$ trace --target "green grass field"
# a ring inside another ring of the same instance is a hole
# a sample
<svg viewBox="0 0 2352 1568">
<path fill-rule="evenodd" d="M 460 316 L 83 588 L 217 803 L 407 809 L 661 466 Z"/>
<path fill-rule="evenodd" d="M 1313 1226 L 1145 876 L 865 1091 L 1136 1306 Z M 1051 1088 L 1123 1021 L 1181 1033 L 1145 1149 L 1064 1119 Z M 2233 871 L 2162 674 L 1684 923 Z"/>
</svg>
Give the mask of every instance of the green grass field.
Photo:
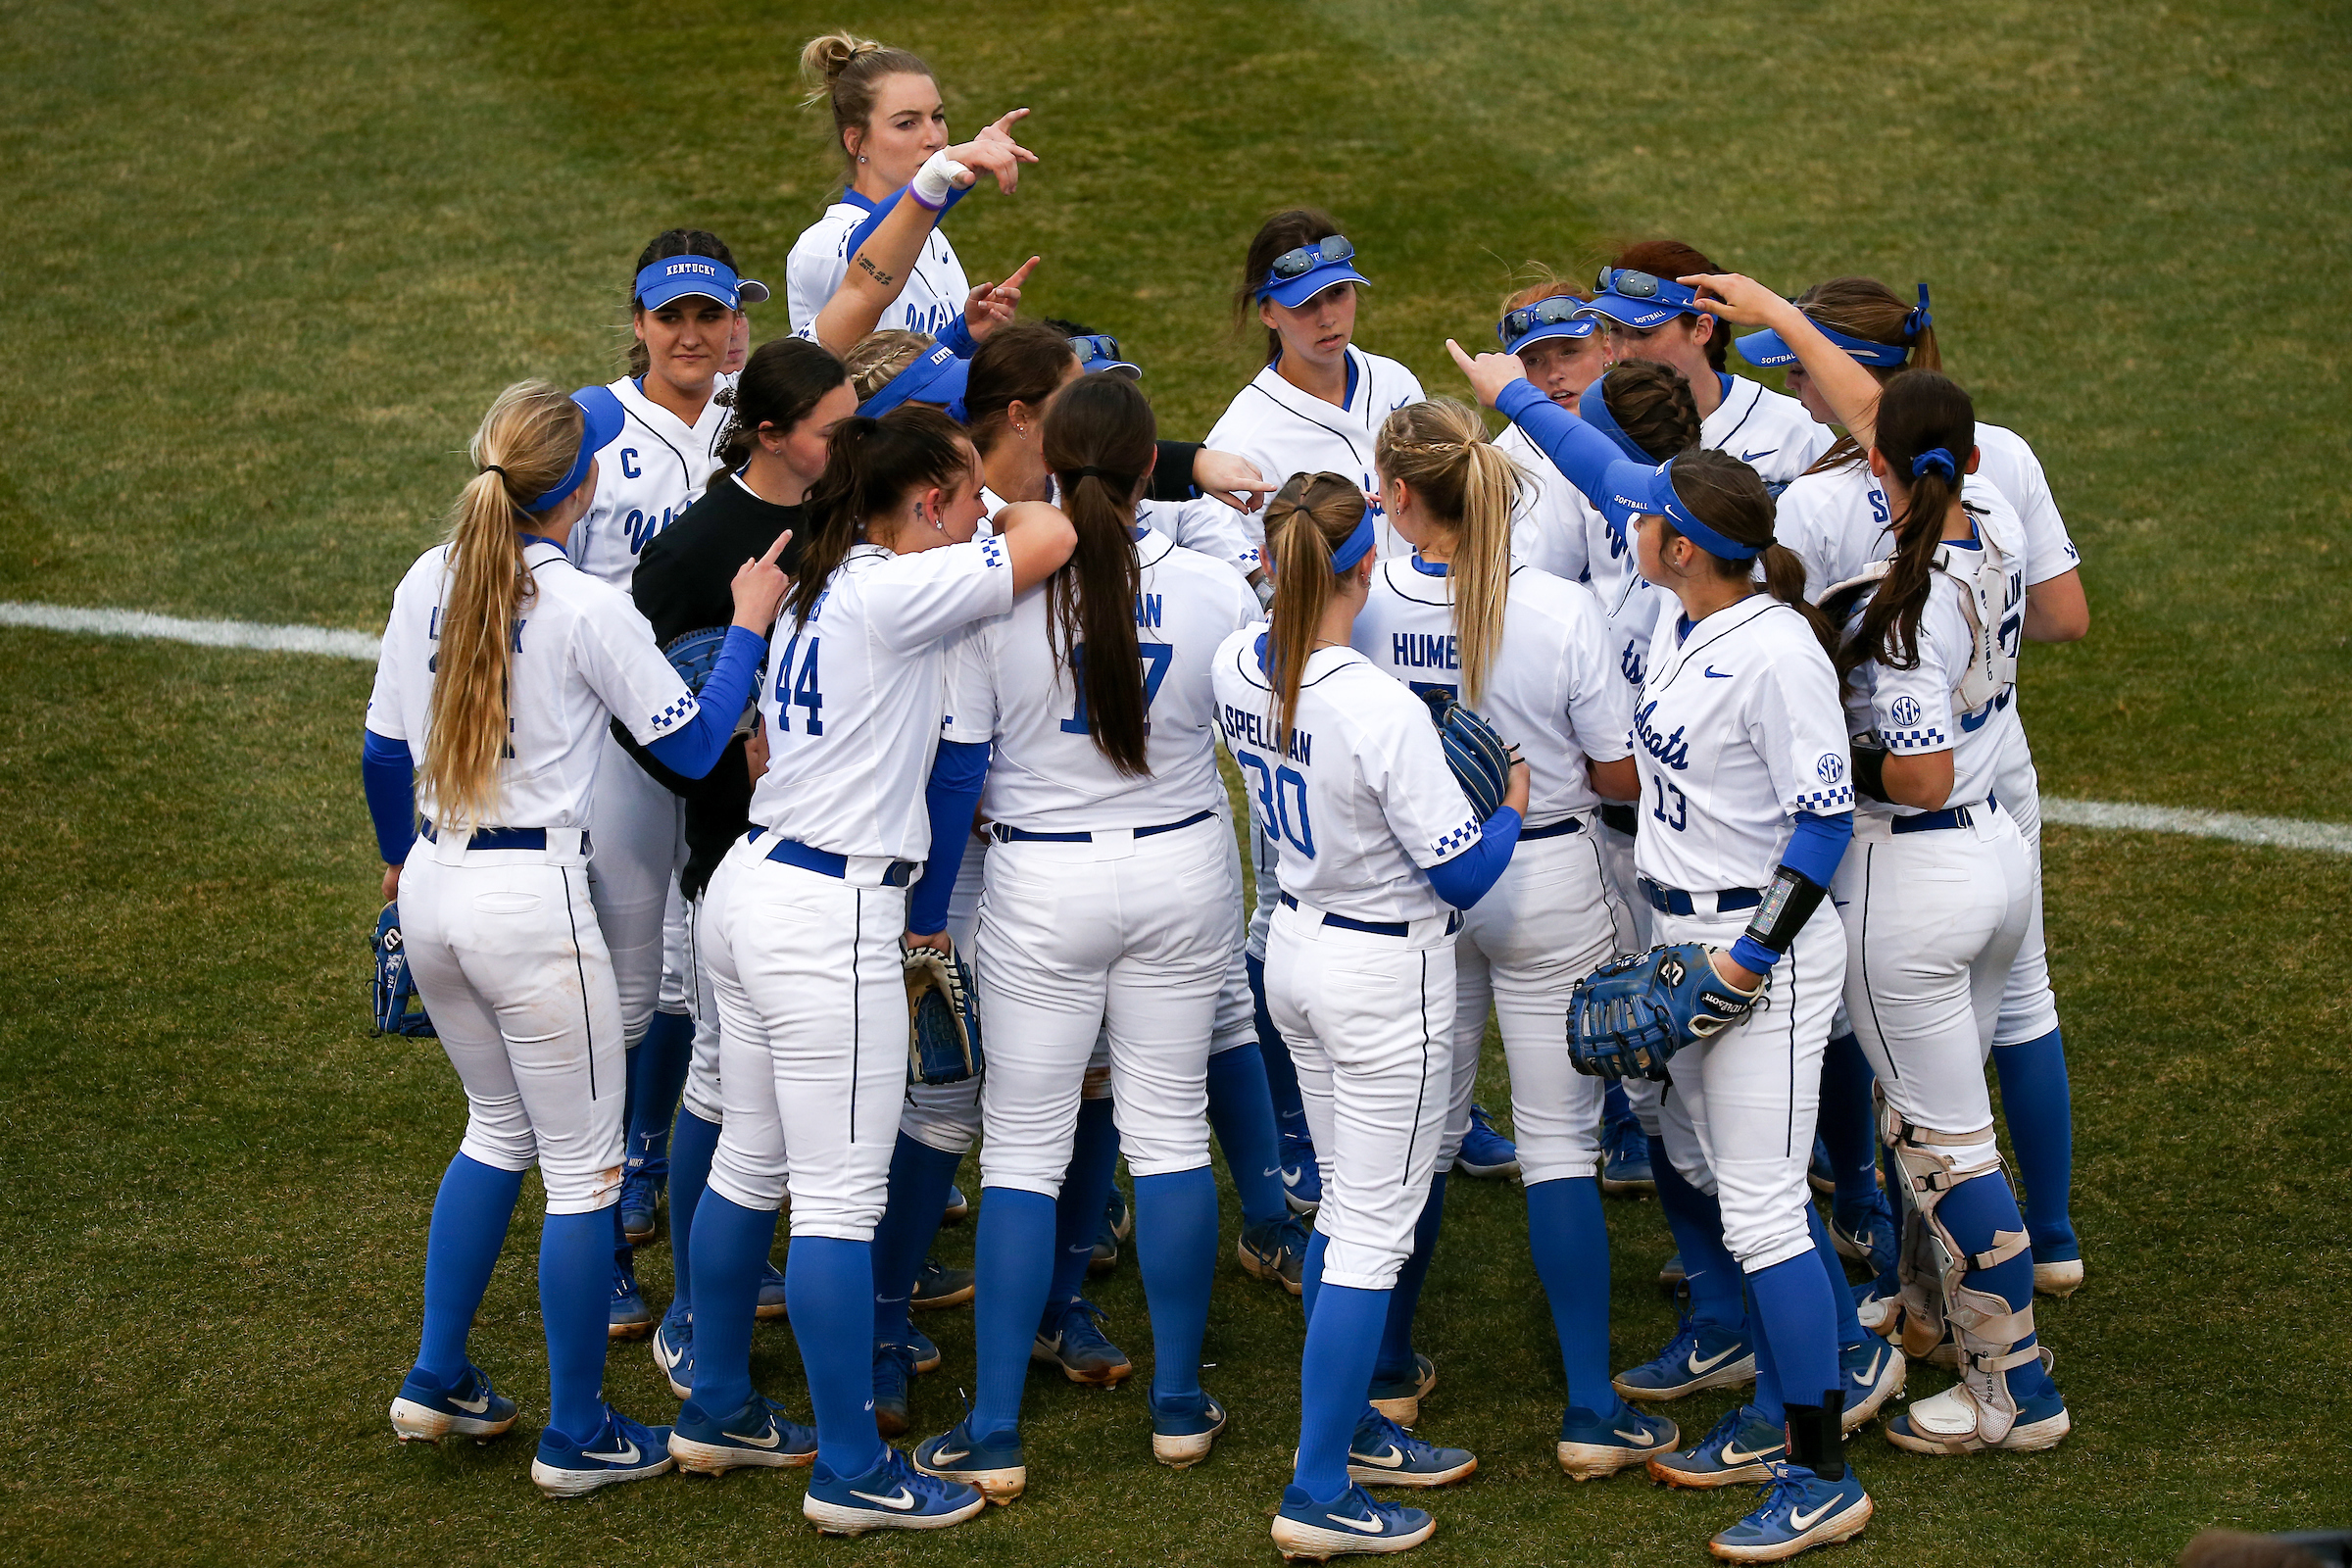
<svg viewBox="0 0 2352 1568">
<path fill-rule="evenodd" d="M 2344 701 L 2352 494 L 2343 483 L 2346 311 L 2334 282 L 2352 241 L 2346 7 L 2076 4 L 1557 7 L 1515 1 L 987 7 L 962 1 L 860 19 L 937 64 L 960 127 L 1025 103 L 1041 163 L 1013 200 L 979 195 L 954 220 L 976 278 L 1042 252 L 1028 303 L 1120 335 L 1171 433 L 1200 433 L 1252 368 L 1225 302 L 1257 216 L 1302 199 L 1339 214 L 1374 278 L 1358 338 L 1451 391 L 1442 339 L 1484 340 L 1511 264 L 1591 258 L 1609 238 L 1671 231 L 1780 286 L 1850 270 L 1933 283 L 1947 359 L 1984 412 L 2035 442 L 2086 560 L 2093 636 L 2028 659 L 2043 786 L 2050 794 L 2352 821 Z M 788 1475 L 666 1481 L 556 1506 L 527 1485 L 528 1443 L 402 1450 L 381 1413 L 415 1348 L 424 1218 L 464 1108 L 431 1045 L 368 1039 L 362 992 L 376 875 L 354 765 L 368 669 L 345 662 L 0 630 L 0 1209 L 14 1238 L 17 1349 L 0 1360 L 0 1557 L 28 1562 L 1259 1562 L 1297 1423 L 1295 1306 L 1227 1266 L 1211 1315 L 1209 1381 L 1237 1417 L 1212 1462 L 1179 1476 L 1150 1462 L 1141 1394 L 1032 1385 L 1029 1497 L 944 1537 L 818 1544 Z M 0 12 L 0 195 L 12 220 L 0 316 L 0 598 L 377 630 L 397 573 L 436 533 L 478 411 L 515 375 L 597 381 L 615 373 L 629 262 L 659 227 L 708 225 L 771 281 L 832 174 L 791 74 L 800 41 L 849 16 L 815 6 L 214 3 L 19 4 Z M 2048 840 L 2049 924 L 2078 1094 L 2078 1200 L 2091 1284 L 2041 1314 L 2078 1429 L 2055 1454 L 1937 1462 L 1896 1453 L 1872 1430 L 1851 1446 L 1881 1511 L 1850 1562 L 2163 1562 L 2207 1523 L 2272 1530 L 2352 1522 L 2352 1270 L 2346 1263 L 2347 1011 L 2327 942 L 2352 893 L 2352 859 L 2060 828 Z M 1445 1369 L 1423 1426 L 1482 1453 L 1480 1476 L 1440 1498 L 1430 1564 L 1691 1561 L 1745 1500 L 1562 1480 L 1549 1455 L 1563 1389 L 1513 1189 L 1458 1183 L 1420 1339 Z M 526 1201 L 474 1352 L 531 1416 L 545 1407 Z M 1647 1281 L 1671 1246 L 1652 1204 L 1612 1203 L 1619 1362 L 1647 1356 L 1673 1325 Z M 917 1394 L 924 1430 L 945 1428 L 971 1361 L 968 1312 L 927 1318 L 949 1361 Z M 669 1409 L 641 1346 L 613 1356 L 608 1388 L 638 1415 Z M 1096 1293 L 1140 1364 L 1150 1338 L 1131 1265 Z M 760 1332 L 762 1385 L 806 1408 L 788 1331 Z M 1702 1396 L 1672 1411 L 1693 1433 L 1729 1402 Z M 665 1300 L 665 1250 L 642 1273 Z"/>
</svg>

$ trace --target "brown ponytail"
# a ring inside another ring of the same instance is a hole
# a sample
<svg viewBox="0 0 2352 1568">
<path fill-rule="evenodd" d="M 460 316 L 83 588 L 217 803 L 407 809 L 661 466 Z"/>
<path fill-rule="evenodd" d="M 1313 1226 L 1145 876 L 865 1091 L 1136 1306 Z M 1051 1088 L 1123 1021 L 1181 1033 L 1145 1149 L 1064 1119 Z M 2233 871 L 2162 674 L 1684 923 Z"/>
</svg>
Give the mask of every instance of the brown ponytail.
<svg viewBox="0 0 2352 1568">
<path fill-rule="evenodd" d="M 535 596 L 535 582 L 524 562 L 522 535 L 530 523 L 518 503 L 541 496 L 563 480 L 576 458 L 585 430 L 584 415 L 564 392 L 545 381 L 523 381 L 506 387 L 485 415 L 467 450 L 478 471 L 462 492 L 451 514 L 446 599 L 439 619 L 421 771 L 436 822 L 444 831 L 462 825 L 497 825 L 502 800 L 500 769 L 510 739 L 510 674 L 516 614 Z"/>
<path fill-rule="evenodd" d="M 1049 580 L 1049 624 L 1057 662 L 1069 670 L 1081 696 L 1088 731 L 1098 750 L 1123 776 L 1147 773 L 1147 705 L 1137 627 L 1141 577 L 1133 534 L 1136 501 L 1154 458 L 1156 426 L 1149 402 L 1132 381 L 1115 373 L 1084 376 L 1051 397 L 1044 418 L 1042 451 L 1060 487 L 1061 507 L 1077 534 L 1073 555 Z"/>
<path fill-rule="evenodd" d="M 1512 461 L 1489 440 L 1485 424 L 1475 410 L 1453 399 L 1438 399 L 1402 407 L 1389 415 L 1376 437 L 1375 464 L 1381 478 L 1402 480 L 1438 522 L 1454 532 L 1455 545 L 1446 579 L 1465 701 L 1476 706 L 1501 645 L 1509 580 L 1512 514 L 1521 480 Z"/>
<path fill-rule="evenodd" d="M 1917 634 L 1932 587 L 1934 561 L 1951 506 L 1961 496 L 1962 472 L 1975 447 L 1973 402 L 1965 391 L 1937 370 L 1906 370 L 1889 379 L 1880 399 L 1875 447 L 1890 468 L 1886 483 L 1898 509 L 1892 527 L 1897 544 L 1886 574 L 1878 584 L 1850 640 L 1834 656 L 1841 676 L 1848 676 L 1863 663 L 1876 661 L 1897 670 L 1918 667 Z M 1947 479 L 1936 465 L 1921 474 L 1912 471 L 1921 455 L 1939 448 L 1950 458 L 1952 472 Z"/>
<path fill-rule="evenodd" d="M 1801 560 L 1788 548 L 1773 542 L 1775 500 L 1753 468 L 1721 450 L 1701 448 L 1677 455 L 1670 471 L 1676 495 L 1694 516 L 1718 533 L 1738 544 L 1760 547 L 1766 592 L 1802 612 L 1825 652 L 1835 662 L 1838 656 L 1838 634 L 1826 615 L 1804 598 L 1805 576 Z M 1752 582 L 1754 562 L 1718 557 L 1700 546 L 1700 553 L 1718 578 Z M 1681 535 L 1670 518 L 1662 518 L 1661 544 Z"/>
<path fill-rule="evenodd" d="M 785 602 L 797 628 L 804 627 L 846 556 L 861 540 L 867 520 L 894 513 L 911 490 L 935 488 L 947 491 L 973 478 L 977 458 L 961 429 L 937 409 L 906 403 L 878 419 L 856 416 L 835 426 L 824 471 L 803 502 L 799 569 Z"/>
<path fill-rule="evenodd" d="M 1940 353 L 1932 323 L 1910 329 L 1915 305 L 1900 298 L 1887 285 L 1875 278 L 1847 276 L 1820 282 L 1796 296 L 1794 302 L 1814 321 L 1850 336 L 1877 343 L 1907 346 L 1911 352 L 1903 365 L 1888 367 L 1863 366 L 1883 385 L 1906 369 L 1941 370 Z M 1841 435 L 1806 471 L 1830 471 L 1862 462 L 1865 455 L 1850 433 Z"/>
<path fill-rule="evenodd" d="M 1299 689 L 1320 622 L 1335 590 L 1334 552 L 1348 539 L 1365 515 L 1365 500 L 1359 483 L 1333 472 L 1293 475 L 1267 505 L 1266 527 L 1275 582 L 1269 640 L 1274 667 L 1266 671 L 1274 701 L 1273 723 L 1279 749 L 1288 753 Z"/>
</svg>

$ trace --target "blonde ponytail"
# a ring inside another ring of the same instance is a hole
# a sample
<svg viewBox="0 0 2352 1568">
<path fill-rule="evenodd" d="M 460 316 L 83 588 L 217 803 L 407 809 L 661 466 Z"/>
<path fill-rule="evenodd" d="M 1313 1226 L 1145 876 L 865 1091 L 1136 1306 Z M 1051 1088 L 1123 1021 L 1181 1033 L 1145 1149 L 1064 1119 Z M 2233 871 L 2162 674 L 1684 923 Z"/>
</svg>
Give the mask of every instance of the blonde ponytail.
<svg viewBox="0 0 2352 1568">
<path fill-rule="evenodd" d="M 529 520 L 519 506 L 561 483 L 576 458 L 585 427 L 583 413 L 562 390 L 542 380 L 511 384 L 492 404 L 468 448 L 478 471 L 462 492 L 452 512 L 445 598 L 435 645 L 427 736 L 421 769 L 437 825 L 496 825 L 503 791 L 499 765 L 510 750 L 510 673 L 516 616 L 536 592 L 524 560 L 522 534 Z"/>
<path fill-rule="evenodd" d="M 1365 515 L 1365 502 L 1360 485 L 1336 473 L 1295 474 L 1267 505 L 1267 537 L 1275 583 L 1268 641 L 1274 666 L 1266 671 L 1275 705 L 1271 717 L 1278 747 L 1287 754 L 1305 666 L 1314 649 L 1317 632 L 1335 588 L 1334 552 L 1348 541 Z"/>
<path fill-rule="evenodd" d="M 1490 441 L 1483 420 L 1475 410 L 1453 399 L 1438 399 L 1402 407 L 1389 415 L 1376 439 L 1375 462 L 1382 478 L 1402 480 L 1434 519 L 1455 532 L 1447 578 L 1464 702 L 1476 707 L 1501 646 L 1509 582 L 1512 516 L 1522 479 L 1513 462 Z"/>
</svg>

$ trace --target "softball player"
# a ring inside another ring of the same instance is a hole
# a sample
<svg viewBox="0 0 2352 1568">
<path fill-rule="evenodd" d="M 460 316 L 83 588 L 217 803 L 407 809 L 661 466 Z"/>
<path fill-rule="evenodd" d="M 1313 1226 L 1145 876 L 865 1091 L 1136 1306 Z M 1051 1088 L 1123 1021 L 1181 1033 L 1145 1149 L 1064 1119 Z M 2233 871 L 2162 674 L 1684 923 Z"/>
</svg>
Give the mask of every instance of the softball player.
<svg viewBox="0 0 2352 1568">
<path fill-rule="evenodd" d="M 2040 893 L 2038 783 L 2014 693 L 2010 694 L 1997 794 L 2027 840 L 2035 883 L 2032 920 L 2005 992 L 1991 1054 L 2002 1088 L 2002 1106 L 2025 1181 L 2036 1290 L 2061 1297 L 2080 1287 L 2084 1273 L 2071 1216 L 2071 1095 L 2056 1005 L 2049 982 Z M 2067 642 L 2085 635 L 2089 618 L 2074 546 L 2037 459 L 2023 438 L 2001 426 L 1976 424 L 1980 463 L 1966 485 L 1971 504 L 1991 509 L 2003 498 L 2021 519 L 2026 596 L 2021 631 L 2029 642 Z M 1851 440 L 1841 441 L 1784 496 L 1783 510 L 1818 593 L 1890 552 L 1888 499 Z M 1848 277 L 1827 281 L 1797 296 L 1797 304 L 1833 341 L 1883 383 L 1905 367 L 1939 369 L 1940 359 L 1924 283 L 1914 307 L 1875 279 Z M 1818 420 L 1834 416 L 1788 346 L 1768 329 L 1740 339 L 1740 352 L 1754 364 L 1790 366 L 1789 382 Z M 1866 1128 L 1864 1095 L 1856 1089 L 1845 1126 Z M 1858 1064 L 1848 1082 L 1861 1082 Z"/>
<path fill-rule="evenodd" d="M 1709 1542 L 1718 1557 L 1770 1562 L 1860 1533 L 1873 1505 L 1840 1457 L 1844 1392 L 1832 1289 L 1818 1254 L 1806 1179 L 1824 1049 L 1845 971 L 1843 933 L 1829 919 L 1814 919 L 1853 831 L 1851 764 L 1827 626 L 1803 600 L 1800 564 L 1772 541 L 1773 499 L 1755 469 L 1719 451 L 1697 450 L 1640 473 L 1629 465 L 1611 466 L 1605 493 L 1639 518 L 1640 570 L 1674 593 L 1680 611 L 1663 613 L 1633 725 L 1645 816 L 1635 855 L 1658 941 L 1704 943 L 1720 978 L 1769 1004 L 1674 1057 L 1674 1082 L 1718 1193 L 1725 1240 L 1741 1266 L 1755 1323 L 1759 1397 L 1776 1393 L 1785 1410 L 1788 1460 L 1773 1464 L 1761 1505 Z M 1610 460 L 1606 444 L 1526 383 L 1517 361 L 1506 355 L 1470 356 L 1451 348 L 1484 401 L 1513 418 L 1573 477 Z"/>
<path fill-rule="evenodd" d="M 772 550 L 735 575 L 732 629 L 700 703 L 666 662 L 629 600 L 569 564 L 564 542 L 594 497 L 598 453 L 625 418 L 609 388 L 586 388 L 568 398 L 543 382 L 511 385 L 487 413 L 469 450 L 478 470 L 459 500 L 450 539 L 421 556 L 396 590 L 368 708 L 365 771 L 390 896 L 403 895 L 408 961 L 468 1098 L 468 1129 L 437 1197 L 426 1255 L 425 1323 L 417 1361 L 389 1411 L 401 1439 L 503 1435 L 517 1413 L 466 1357 L 466 1339 L 527 1168 L 539 1166 L 548 1196 L 539 1268 L 552 1401 L 531 1473 L 550 1495 L 572 1495 L 669 1469 L 666 1429 L 642 1427 L 603 1401 L 605 1278 L 623 1150 L 620 1018 L 613 970 L 586 893 L 590 808 L 607 725 L 616 718 L 666 766 L 698 778 L 720 757 L 766 650 L 761 635 L 785 584 Z"/>
<path fill-rule="evenodd" d="M 938 751 L 948 642 L 1067 560 L 1072 531 L 1051 508 L 1008 508 L 995 537 L 973 539 L 981 514 L 975 455 L 959 430 L 934 412 L 907 408 L 878 421 L 853 417 L 836 429 L 825 474 L 805 501 L 801 570 L 788 605 L 790 634 L 762 685 L 760 715 L 770 758 L 751 804 L 752 828 L 722 862 L 708 893 L 705 953 L 720 1016 L 721 1133 L 694 1224 L 695 1371 L 672 1449 L 700 1469 L 779 1462 L 775 1409 L 750 1383 L 749 1343 L 757 1279 L 789 1185 L 794 1238 L 787 1264 L 790 1309 L 814 1406 L 818 1449 L 803 1511 L 824 1532 L 941 1527 L 972 1516 L 986 1501 L 977 1490 L 917 1475 L 879 1439 L 872 1408 L 873 1274 L 869 1247 L 899 1125 L 907 1053 L 907 1008 L 900 959 L 908 887 L 919 872 L 952 875 L 964 828 L 936 833 L 922 804 Z"/>
<path fill-rule="evenodd" d="M 1207 437 L 1208 447 L 1240 455 L 1277 484 L 1296 474 L 1337 470 L 1356 478 L 1367 493 L 1374 488 L 1373 444 L 1380 423 L 1392 411 L 1424 398 L 1421 385 L 1405 366 L 1352 346 L 1359 286 L 1370 283 L 1353 266 L 1354 249 L 1328 215 L 1314 209 L 1292 209 L 1270 217 L 1251 239 L 1236 299 L 1237 320 L 1245 326 L 1253 318 L 1266 331 L 1267 364 L 1234 399 Z M 1376 517 L 1383 557 L 1401 548 Z"/>
<path fill-rule="evenodd" d="M 1530 381 L 1562 406 L 1570 408 L 1606 368 L 1606 343 L 1593 318 L 1582 313 L 1590 298 L 1546 268 L 1535 265 L 1536 279 L 1504 299 L 1496 333 L 1506 352 L 1519 356 Z M 1522 467 L 1524 482 L 1514 522 L 1512 549 L 1516 560 L 1573 582 L 1588 578 L 1589 544 L 1580 525 L 1583 499 L 1514 424 L 1495 438 L 1494 444 Z"/>
<path fill-rule="evenodd" d="M 1421 1230 L 1434 1236 L 1447 1170 L 1465 1133 L 1490 1005 L 1496 1012 L 1511 1075 L 1514 1127 L 1535 1262 L 1552 1307 L 1570 1389 L 1556 1448 L 1563 1470 L 1581 1480 L 1608 1474 L 1674 1446 L 1675 1423 L 1630 1410 L 1609 1385 L 1608 1254 L 1595 1175 L 1603 1085 L 1571 1070 L 1557 1038 L 1576 982 L 1618 953 L 1617 919 L 1595 840 L 1595 809 L 1604 796 L 1630 802 L 1639 787 L 1631 753 L 1632 696 L 1609 657 L 1603 618 L 1592 595 L 1539 568 L 1511 563 L 1511 514 L 1519 476 L 1470 407 L 1447 400 L 1412 405 L 1388 416 L 1377 438 L 1376 464 L 1386 514 L 1413 553 L 1381 564 L 1351 634 L 1355 651 L 1425 698 L 1439 692 L 1467 703 L 1515 740 L 1539 780 L 1509 871 L 1470 912 L 1456 947 L 1455 1044 L 1447 1118 Z M 1386 1357 L 1409 1354 L 1411 1267 L 1428 1265 L 1419 1248 L 1392 1304 Z"/>
<path fill-rule="evenodd" d="M 1355 1483 L 1435 1486 L 1471 1473 L 1477 1461 L 1468 1451 L 1431 1446 L 1378 1413 L 1366 1400 L 1391 1293 L 1413 1245 L 1444 1133 L 1455 998 L 1454 942 L 1463 909 L 1475 906 L 1507 866 L 1531 794 L 1527 764 L 1514 761 L 1505 803 L 1483 826 L 1446 764 L 1427 709 L 1348 645 L 1375 571 L 1375 523 L 1353 474 L 1294 475 L 1268 510 L 1276 587 L 1270 624 L 1237 631 L 1218 651 L 1211 675 L 1219 724 L 1267 825 L 1282 836 L 1264 980 L 1270 1012 L 1296 1061 L 1321 1165 L 1323 1196 L 1305 1271 L 1306 1340 L 1301 1365 L 1302 1426 L 1294 1477 L 1272 1530 L 1286 1556 L 1408 1550 L 1435 1530 L 1427 1512 L 1375 1500 Z"/>
<path fill-rule="evenodd" d="M 993 1043 L 983 1096 L 976 1400 L 965 1422 L 915 1449 L 916 1466 L 1010 1501 L 1026 1487 L 1018 1421 L 1023 1381 L 1048 1304 L 1056 1237 L 1055 1200 L 1071 1160 L 1087 1065 L 1107 1023 L 1111 1104 L 1135 1184 L 1139 1250 L 1156 1348 L 1150 1402 L 1154 1458 L 1182 1469 L 1206 1457 L 1226 1413 L 1199 1385 L 1199 1362 L 1219 1230 L 1206 1122 L 1208 1050 L 1219 998 L 1238 939 L 1239 883 L 1213 753 L 1207 668 L 1219 643 L 1254 618 L 1255 601 L 1232 570 L 1135 528 L 1135 504 L 1154 457 L 1151 408 L 1130 377 L 1105 372 L 1055 393 L 1044 418 L 1044 453 L 1079 540 L 1068 565 L 961 644 L 944 742 L 974 748 L 987 762 L 979 805 L 992 826 L 980 913 L 978 975 L 984 1037 Z M 944 923 L 944 901 L 936 894 L 913 900 L 909 923 L 919 933 Z"/>
</svg>

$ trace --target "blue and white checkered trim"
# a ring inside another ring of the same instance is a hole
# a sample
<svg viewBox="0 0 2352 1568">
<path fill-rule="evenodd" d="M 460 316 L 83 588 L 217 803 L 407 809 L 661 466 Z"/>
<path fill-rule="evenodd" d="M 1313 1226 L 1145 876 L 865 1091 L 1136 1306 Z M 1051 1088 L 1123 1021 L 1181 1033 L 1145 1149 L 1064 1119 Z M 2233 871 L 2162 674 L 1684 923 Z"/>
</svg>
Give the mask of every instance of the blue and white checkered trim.
<svg viewBox="0 0 2352 1568">
<path fill-rule="evenodd" d="M 991 568 L 1008 567 L 1009 562 L 1002 538 L 993 535 L 980 541 L 980 553 L 984 565 Z"/>
<path fill-rule="evenodd" d="M 1434 845 L 1435 852 L 1442 858 L 1447 858 L 1474 845 L 1481 836 L 1481 827 L 1477 821 L 1466 819 L 1461 825 L 1439 838 Z"/>
<path fill-rule="evenodd" d="M 1854 806 L 1854 793 L 1850 783 L 1822 790 L 1800 792 L 1794 799 L 1794 808 L 1824 815 L 1834 814 L 1852 809 Z"/>
<path fill-rule="evenodd" d="M 667 705 L 652 716 L 650 723 L 656 734 L 666 733 L 692 720 L 699 710 L 699 701 L 689 693 Z"/>
<path fill-rule="evenodd" d="M 1890 752 L 1905 753 L 1927 752 L 1949 749 L 1952 743 L 1939 728 L 1932 726 L 1925 726 L 1915 729 L 1882 731 L 1882 737 Z"/>
</svg>

